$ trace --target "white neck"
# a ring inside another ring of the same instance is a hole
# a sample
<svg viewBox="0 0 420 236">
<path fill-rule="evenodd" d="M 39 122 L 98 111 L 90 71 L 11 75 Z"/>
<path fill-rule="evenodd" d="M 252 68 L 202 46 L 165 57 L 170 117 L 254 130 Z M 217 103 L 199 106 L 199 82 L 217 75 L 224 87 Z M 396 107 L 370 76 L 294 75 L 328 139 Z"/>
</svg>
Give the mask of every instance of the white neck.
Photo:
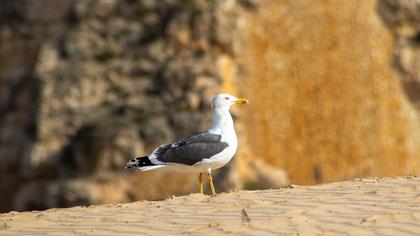
<svg viewBox="0 0 420 236">
<path fill-rule="evenodd" d="M 227 132 L 235 134 L 234 126 L 232 117 L 229 111 L 229 107 L 221 107 L 213 109 L 212 115 L 213 119 L 212 124 L 208 130 L 209 132 L 217 134 L 226 134 Z"/>
</svg>

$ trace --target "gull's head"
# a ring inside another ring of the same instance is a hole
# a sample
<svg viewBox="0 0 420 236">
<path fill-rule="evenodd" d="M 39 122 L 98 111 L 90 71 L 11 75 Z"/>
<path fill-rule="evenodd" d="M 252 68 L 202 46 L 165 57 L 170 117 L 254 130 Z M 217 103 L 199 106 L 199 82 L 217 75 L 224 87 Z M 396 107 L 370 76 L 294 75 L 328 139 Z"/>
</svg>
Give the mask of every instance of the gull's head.
<svg viewBox="0 0 420 236">
<path fill-rule="evenodd" d="M 232 105 L 239 104 L 247 104 L 250 102 L 246 99 L 244 98 L 238 98 L 229 94 L 223 93 L 222 93 L 214 96 L 212 100 L 212 108 L 215 109 L 224 109 L 222 108 L 229 109 Z"/>
</svg>

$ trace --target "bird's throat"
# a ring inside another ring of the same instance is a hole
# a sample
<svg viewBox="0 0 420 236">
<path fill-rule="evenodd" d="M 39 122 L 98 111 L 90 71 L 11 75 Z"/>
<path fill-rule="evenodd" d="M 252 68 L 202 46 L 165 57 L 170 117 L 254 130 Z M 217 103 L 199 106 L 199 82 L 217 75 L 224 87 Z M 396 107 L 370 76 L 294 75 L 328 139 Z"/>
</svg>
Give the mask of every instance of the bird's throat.
<svg viewBox="0 0 420 236">
<path fill-rule="evenodd" d="M 223 132 L 229 131 L 229 132 L 233 131 L 234 133 L 234 128 L 233 121 L 232 117 L 229 111 L 229 109 L 219 108 L 213 110 L 213 117 L 212 124 L 209 129 L 209 132 L 220 134 Z"/>
</svg>

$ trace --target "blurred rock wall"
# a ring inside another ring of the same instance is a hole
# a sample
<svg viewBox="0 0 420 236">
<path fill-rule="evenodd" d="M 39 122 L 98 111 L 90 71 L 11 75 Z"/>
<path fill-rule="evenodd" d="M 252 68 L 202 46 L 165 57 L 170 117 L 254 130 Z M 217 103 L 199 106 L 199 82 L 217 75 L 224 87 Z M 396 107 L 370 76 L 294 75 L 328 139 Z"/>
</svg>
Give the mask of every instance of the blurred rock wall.
<svg viewBox="0 0 420 236">
<path fill-rule="evenodd" d="M 331 1 L 280 0 L 276 1 L 263 1 L 255 12 L 249 12 L 243 25 L 242 36 L 242 50 L 238 51 L 238 59 L 242 64 L 242 75 L 238 90 L 253 103 L 242 115 L 246 135 L 241 146 L 251 148 L 241 150 L 240 157 L 251 163 L 256 159 L 262 159 L 274 166 L 284 168 L 293 183 L 308 184 L 340 180 L 363 176 L 376 176 L 420 174 L 420 141 L 419 116 L 413 105 L 418 104 L 419 58 L 418 44 L 419 28 L 419 1 L 355 1 L 351 0 Z M 392 29 L 387 29 L 384 22 Z"/>
<path fill-rule="evenodd" d="M 402 83 L 408 98 L 411 100 L 419 112 L 420 110 L 420 1 L 416 0 L 382 0 L 378 2 L 378 10 L 383 20 L 393 36 L 395 49 L 392 56 L 392 60 L 393 68 L 399 72 Z"/>
<path fill-rule="evenodd" d="M 65 1 L 43 0 L 0 1 L 0 66 L 1 110 L 0 129 L 1 186 L 0 211 L 37 209 L 112 202 L 124 202 L 139 199 L 157 199 L 198 190 L 197 175 L 187 175 L 123 171 L 123 166 L 130 158 L 148 153 L 161 143 L 170 142 L 205 129 L 209 122 L 209 103 L 212 96 L 218 92 L 223 81 L 223 72 L 218 64 L 222 58 L 229 58 L 232 50 L 232 30 L 236 27 L 236 12 L 247 6 L 237 2 L 195 0 L 179 1 L 83 0 Z M 219 177 L 219 190 L 235 185 L 225 173 Z"/>
<path fill-rule="evenodd" d="M 71 2 L 67 0 L 58 2 L 41 0 L 42 1 L 0 1 L 0 158 L 1 162 L 0 169 L 0 189 L 2 193 L 0 199 L 0 211 L 14 209 L 13 200 L 18 190 L 24 186 L 26 180 L 21 173 L 24 169 L 24 159 L 30 157 L 32 144 L 37 140 L 37 119 L 39 111 L 41 87 L 41 79 L 34 74 L 34 69 L 38 61 L 38 56 L 45 41 L 54 40 L 62 34 L 66 27 L 65 19 L 69 16 Z"/>
</svg>

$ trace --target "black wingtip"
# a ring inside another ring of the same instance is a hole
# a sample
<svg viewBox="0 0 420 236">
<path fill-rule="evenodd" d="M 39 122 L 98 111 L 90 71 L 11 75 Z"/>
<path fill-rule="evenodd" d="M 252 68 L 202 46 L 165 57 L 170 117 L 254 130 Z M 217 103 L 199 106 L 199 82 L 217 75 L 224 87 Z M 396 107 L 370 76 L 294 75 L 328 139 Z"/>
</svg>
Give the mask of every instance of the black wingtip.
<svg viewBox="0 0 420 236">
<path fill-rule="evenodd" d="M 135 167 L 139 167 L 155 165 L 149 160 L 148 156 L 144 156 L 142 157 L 136 157 L 136 158 L 129 161 L 124 168 L 127 169 L 133 168 Z"/>
</svg>

